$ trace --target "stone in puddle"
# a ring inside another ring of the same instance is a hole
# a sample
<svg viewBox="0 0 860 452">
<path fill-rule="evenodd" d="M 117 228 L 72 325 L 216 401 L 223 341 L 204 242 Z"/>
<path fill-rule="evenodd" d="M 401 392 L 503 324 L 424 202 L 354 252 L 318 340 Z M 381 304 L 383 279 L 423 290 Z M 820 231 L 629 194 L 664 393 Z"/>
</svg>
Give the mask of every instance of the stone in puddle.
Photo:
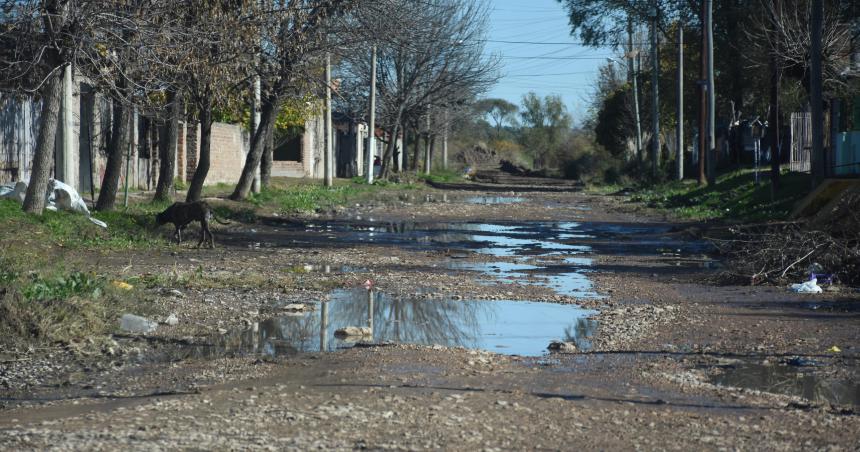
<svg viewBox="0 0 860 452">
<path fill-rule="evenodd" d="M 557 353 L 575 353 L 578 351 L 576 345 L 572 342 L 556 341 L 552 341 L 547 348 L 549 351 Z"/>
<path fill-rule="evenodd" d="M 367 327 L 355 327 L 351 326 L 337 329 L 334 334 L 337 336 L 342 337 L 367 336 L 372 336 L 372 332 L 371 328 Z"/>
</svg>

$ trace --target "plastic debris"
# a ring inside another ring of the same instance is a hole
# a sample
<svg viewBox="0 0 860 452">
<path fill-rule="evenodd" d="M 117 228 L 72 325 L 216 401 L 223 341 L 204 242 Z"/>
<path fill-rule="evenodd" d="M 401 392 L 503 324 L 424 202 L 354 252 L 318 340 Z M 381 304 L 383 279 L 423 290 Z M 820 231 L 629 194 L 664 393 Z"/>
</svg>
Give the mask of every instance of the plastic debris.
<svg viewBox="0 0 860 452">
<path fill-rule="evenodd" d="M 146 318 L 131 314 L 124 314 L 120 320 L 120 329 L 126 332 L 137 333 L 150 333 L 156 330 L 157 326 L 157 323 Z"/>
<path fill-rule="evenodd" d="M 0 185 L 0 199 L 5 198 L 13 199 L 17 201 L 22 204 L 26 195 L 27 184 L 21 181 L 19 181 L 13 184 Z"/>
<path fill-rule="evenodd" d="M 797 284 L 792 284 L 791 288 L 794 292 L 801 293 L 822 293 L 822 288 L 817 285 L 817 279 L 814 278 L 810 280 L 803 283 Z"/>
<path fill-rule="evenodd" d="M 133 289 L 133 286 L 127 282 L 115 280 L 116 281 L 112 281 L 112 285 L 117 288 L 120 289 L 125 290 L 129 290 Z"/>
<path fill-rule="evenodd" d="M 107 228 L 107 223 L 92 217 L 83 199 L 74 188 L 60 181 L 53 179 L 49 179 L 46 195 L 46 210 L 56 211 L 61 210 L 79 213 L 86 215 L 91 222 L 103 228 Z M 11 198 L 23 203 L 26 194 L 27 184 L 22 181 L 18 181 L 14 186 L 10 185 L 6 185 L 0 186 L 0 198 Z"/>
<path fill-rule="evenodd" d="M 171 313 L 164 321 L 165 324 L 170 326 L 174 326 L 178 324 L 179 320 L 176 314 L 175 313 Z"/>
<path fill-rule="evenodd" d="M 827 350 L 828 352 L 833 353 L 839 353 L 842 351 L 839 347 L 834 345 L 835 346 L 833 346 Z"/>
</svg>

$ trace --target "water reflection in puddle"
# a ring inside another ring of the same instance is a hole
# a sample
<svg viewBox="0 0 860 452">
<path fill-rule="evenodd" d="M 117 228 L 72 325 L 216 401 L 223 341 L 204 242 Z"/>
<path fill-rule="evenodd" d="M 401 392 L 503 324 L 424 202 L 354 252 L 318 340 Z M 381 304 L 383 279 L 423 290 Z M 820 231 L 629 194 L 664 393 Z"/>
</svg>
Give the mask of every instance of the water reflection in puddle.
<svg viewBox="0 0 860 452">
<path fill-rule="evenodd" d="M 860 405 L 860 384 L 850 381 L 826 379 L 814 374 L 807 368 L 785 365 L 767 365 L 752 363 L 744 363 L 726 369 L 721 373 L 710 378 L 712 383 L 723 386 L 738 387 L 794 396 L 799 396 L 812 401 L 832 403 L 842 405 Z"/>
<path fill-rule="evenodd" d="M 464 202 L 468 204 L 489 205 L 505 204 L 520 203 L 524 201 L 524 198 L 512 196 L 488 196 L 471 196 L 464 199 Z"/>
<path fill-rule="evenodd" d="M 463 301 L 418 299 L 359 289 L 333 291 L 329 301 L 320 303 L 317 309 L 300 316 L 286 316 L 269 319 L 242 330 L 214 337 L 209 344 L 185 346 L 173 359 L 194 357 L 207 358 L 229 355 L 255 355 L 276 356 L 304 352 L 329 351 L 353 346 L 357 342 L 421 344 L 480 349 L 509 355 L 538 356 L 546 353 L 546 347 L 553 340 L 575 341 L 580 349 L 587 350 L 597 324 L 587 318 L 597 312 L 570 305 L 520 301 Z M 370 327 L 372 335 L 368 337 L 337 338 L 334 331 L 346 327 Z"/>
</svg>

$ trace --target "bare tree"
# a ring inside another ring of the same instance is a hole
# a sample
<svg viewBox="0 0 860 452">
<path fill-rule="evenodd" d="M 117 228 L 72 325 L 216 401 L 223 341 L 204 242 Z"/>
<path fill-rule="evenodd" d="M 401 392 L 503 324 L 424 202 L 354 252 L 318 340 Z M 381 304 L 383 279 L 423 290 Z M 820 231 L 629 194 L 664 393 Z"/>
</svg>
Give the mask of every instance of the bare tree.
<svg viewBox="0 0 860 452">
<path fill-rule="evenodd" d="M 260 164 L 267 139 L 286 96 L 290 93 L 291 86 L 297 83 L 303 83 L 312 78 L 312 74 L 317 68 L 318 59 L 327 47 L 324 32 L 332 17 L 346 10 L 358 0 L 295 0 L 267 11 L 260 26 L 260 33 L 262 44 L 259 48 L 259 64 L 256 69 L 262 85 L 260 123 L 253 135 L 250 149 L 238 183 L 230 198 L 236 200 L 244 199 L 249 194 L 257 168 Z"/>
</svg>

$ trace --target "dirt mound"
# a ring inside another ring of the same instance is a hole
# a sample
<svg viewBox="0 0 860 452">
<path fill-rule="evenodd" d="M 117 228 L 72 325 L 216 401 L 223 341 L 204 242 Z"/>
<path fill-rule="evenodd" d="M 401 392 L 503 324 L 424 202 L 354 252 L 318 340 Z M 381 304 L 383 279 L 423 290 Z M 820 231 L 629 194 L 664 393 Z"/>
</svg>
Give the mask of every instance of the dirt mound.
<svg viewBox="0 0 860 452">
<path fill-rule="evenodd" d="M 810 220 L 809 227 L 813 229 L 823 230 L 836 237 L 857 240 L 860 229 L 860 187 L 853 187 L 846 190 L 825 206 Z"/>
<path fill-rule="evenodd" d="M 479 143 L 471 148 L 466 149 L 455 155 L 454 160 L 459 163 L 465 166 L 478 167 L 493 167 L 497 165 L 499 160 L 498 156 L 495 150 L 491 149 L 484 143 Z"/>
</svg>

